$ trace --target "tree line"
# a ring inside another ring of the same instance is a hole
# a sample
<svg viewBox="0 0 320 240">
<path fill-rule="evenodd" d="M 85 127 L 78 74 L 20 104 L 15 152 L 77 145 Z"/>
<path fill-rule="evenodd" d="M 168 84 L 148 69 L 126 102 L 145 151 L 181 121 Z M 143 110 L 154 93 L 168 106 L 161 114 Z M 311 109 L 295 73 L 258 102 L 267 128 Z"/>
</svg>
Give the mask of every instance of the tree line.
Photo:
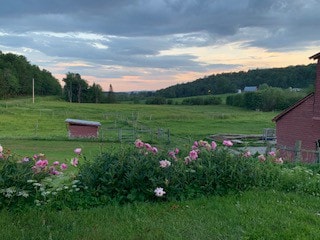
<svg viewBox="0 0 320 240">
<path fill-rule="evenodd" d="M 34 79 L 34 88 L 35 94 L 40 95 L 61 95 L 61 86 L 57 79 L 53 77 L 51 73 L 45 69 L 41 70 L 38 66 L 30 64 L 24 56 L 14 54 L 10 53 L 5 54 L 0 51 L 0 99 L 6 99 L 12 97 L 24 95 L 31 95 L 33 90 L 32 89 L 32 79 Z"/>
<path fill-rule="evenodd" d="M 113 89 L 112 85 L 110 84 L 108 93 L 104 94 L 102 87 L 98 84 L 94 83 L 90 86 L 85 79 L 82 79 L 81 75 L 77 73 L 73 73 L 69 72 L 63 80 L 65 84 L 63 88 L 63 96 L 65 100 L 70 102 L 85 103 L 116 103 L 116 98 Z"/>
<path fill-rule="evenodd" d="M 0 99 L 5 99 L 20 96 L 32 95 L 33 91 L 33 80 L 34 82 L 34 94 L 41 96 L 51 95 L 62 96 L 67 101 L 80 103 L 84 102 L 93 103 L 99 103 L 103 102 L 108 103 L 113 103 L 117 101 L 111 84 L 109 91 L 105 94 L 100 85 L 94 83 L 90 86 L 86 80 L 82 79 L 81 75 L 77 73 L 67 73 L 63 81 L 65 84 L 63 88 L 59 82 L 50 72 L 44 69 L 42 71 L 38 66 L 30 64 L 24 56 L 11 53 L 4 54 L 0 50 Z"/>
<path fill-rule="evenodd" d="M 305 65 L 291 66 L 283 68 L 259 69 L 229 73 L 214 74 L 188 83 L 179 84 L 163 89 L 156 91 L 155 95 L 170 98 L 176 98 L 203 95 L 213 94 L 236 93 L 239 89 L 243 90 L 245 86 L 258 86 L 264 83 L 272 87 L 284 88 L 285 89 L 290 87 L 295 88 L 305 88 L 312 84 L 313 86 L 316 76 L 316 64 Z"/>
<path fill-rule="evenodd" d="M 292 91 L 292 89 L 285 89 L 273 87 L 270 87 L 266 84 L 261 84 L 258 91 L 254 92 L 248 92 L 237 94 L 232 94 L 226 98 L 226 104 L 228 105 L 246 108 L 252 110 L 270 111 L 277 110 L 283 110 L 287 108 L 295 103 L 299 100 L 303 98 L 308 92 L 305 91 L 297 92 Z"/>
</svg>

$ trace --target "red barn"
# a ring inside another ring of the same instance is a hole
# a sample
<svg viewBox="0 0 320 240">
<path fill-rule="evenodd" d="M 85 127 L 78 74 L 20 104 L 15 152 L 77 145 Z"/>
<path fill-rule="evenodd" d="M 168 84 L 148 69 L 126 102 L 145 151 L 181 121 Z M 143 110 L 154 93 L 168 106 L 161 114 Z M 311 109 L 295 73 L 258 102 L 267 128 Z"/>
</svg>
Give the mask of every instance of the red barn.
<svg viewBox="0 0 320 240">
<path fill-rule="evenodd" d="M 279 149 L 285 147 L 293 149 L 295 146 L 296 141 L 301 140 L 301 149 L 316 151 L 318 145 L 320 141 L 320 52 L 310 57 L 310 59 L 317 60 L 317 64 L 315 88 L 315 92 L 308 95 L 278 115 L 272 120 L 276 122 L 277 145 Z M 315 154 L 308 154 L 306 151 L 301 153 L 304 161 L 314 161 L 316 158 Z M 279 151 L 283 157 L 293 158 L 293 152 L 282 150 Z"/>
<path fill-rule="evenodd" d="M 99 128 L 101 125 L 99 122 L 89 121 L 74 119 L 66 119 L 65 121 L 67 124 L 68 128 L 68 132 L 69 138 L 97 138 L 98 136 L 98 132 Z"/>
</svg>

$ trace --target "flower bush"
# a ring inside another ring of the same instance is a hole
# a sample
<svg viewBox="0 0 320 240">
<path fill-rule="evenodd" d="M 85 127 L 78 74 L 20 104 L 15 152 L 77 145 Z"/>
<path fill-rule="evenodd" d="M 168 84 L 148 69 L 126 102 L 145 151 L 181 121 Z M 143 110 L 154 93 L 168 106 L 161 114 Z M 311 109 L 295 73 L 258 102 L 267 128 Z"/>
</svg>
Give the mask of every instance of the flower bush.
<svg viewBox="0 0 320 240">
<path fill-rule="evenodd" d="M 65 204 L 67 199 L 75 198 L 73 196 L 69 197 L 74 192 L 80 191 L 79 180 L 71 180 L 75 177 L 64 172 L 69 166 L 65 163 L 60 163 L 56 161 L 50 164 L 43 153 L 33 155 L 33 157 L 20 157 L 11 153 L 9 149 L 5 152 L 1 145 L 0 150 L 0 208 L 23 207 L 27 205 L 31 206 L 35 205 L 40 206 L 51 204 L 57 206 L 60 198 L 60 207 Z"/>
<path fill-rule="evenodd" d="M 233 146 L 232 141 L 226 140 L 220 146 L 215 142 L 210 143 L 202 140 L 194 142 L 192 146 L 182 151 L 177 148 L 173 150 L 160 150 L 150 144 L 138 139 L 133 146 L 125 148 L 118 152 L 108 152 L 99 156 L 93 161 L 83 164 L 80 169 L 79 176 L 79 180 L 88 187 L 88 191 L 102 203 L 115 201 L 121 203 L 139 201 L 181 200 L 214 194 L 225 194 L 231 192 L 237 192 L 246 190 L 250 188 L 259 187 L 266 188 L 279 186 L 283 164 L 274 154 L 256 156 L 247 151 L 237 154 L 229 149 Z"/>
<path fill-rule="evenodd" d="M 273 151 L 265 155 L 253 154 L 247 150 L 240 152 L 233 147 L 232 141 L 226 140 L 221 143 L 211 142 L 202 140 L 194 142 L 191 146 L 187 146 L 183 149 L 176 148 L 167 150 L 162 147 L 157 147 L 138 139 L 132 146 L 126 146 L 119 150 L 102 153 L 94 158 L 86 162 L 80 147 L 74 150 L 75 156 L 67 163 L 57 161 L 50 163 L 44 154 L 37 154 L 32 157 L 19 157 L 0 146 L 0 208 L 23 207 L 27 206 L 48 207 L 56 209 L 69 208 L 73 209 L 86 208 L 111 203 L 123 203 L 143 201 L 171 201 L 191 199 L 197 197 L 218 194 L 236 193 L 253 188 L 272 189 L 301 192 L 320 196 L 320 166 L 313 167 L 287 163 Z M 69 171 L 72 167 L 75 171 Z"/>
</svg>

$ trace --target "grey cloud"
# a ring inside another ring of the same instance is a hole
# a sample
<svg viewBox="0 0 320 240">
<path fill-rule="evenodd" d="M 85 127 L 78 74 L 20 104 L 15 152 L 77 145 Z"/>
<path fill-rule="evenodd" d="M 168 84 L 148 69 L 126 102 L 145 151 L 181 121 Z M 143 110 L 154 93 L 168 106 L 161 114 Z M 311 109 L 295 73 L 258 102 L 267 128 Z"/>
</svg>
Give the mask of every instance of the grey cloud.
<svg viewBox="0 0 320 240">
<path fill-rule="evenodd" d="M 214 47 L 220 43 L 242 42 L 243 47 L 251 46 L 263 48 L 267 50 L 286 51 L 293 49 L 300 49 L 319 42 L 320 34 L 317 30 L 320 19 L 318 12 L 320 5 L 320 0 L 170 0 L 70 0 L 16 0 L 12 1 L 0 0 L 0 45 L 9 48 L 30 48 L 56 60 L 77 60 L 85 62 L 89 66 L 73 67 L 69 69 L 76 71 L 80 71 L 97 76 L 107 75 L 116 77 L 121 77 L 125 72 L 124 68 L 128 69 L 130 75 L 141 74 L 133 68 L 146 68 L 153 72 L 158 70 L 167 72 L 192 71 L 203 72 L 218 69 L 224 69 L 228 70 L 240 66 L 231 64 L 207 64 L 199 61 L 197 57 L 190 54 L 170 55 L 164 55 L 163 52 L 174 48 L 178 49 L 209 46 Z M 102 68 L 94 71 L 94 67 Z M 122 69 L 116 68 L 121 65 Z"/>
</svg>

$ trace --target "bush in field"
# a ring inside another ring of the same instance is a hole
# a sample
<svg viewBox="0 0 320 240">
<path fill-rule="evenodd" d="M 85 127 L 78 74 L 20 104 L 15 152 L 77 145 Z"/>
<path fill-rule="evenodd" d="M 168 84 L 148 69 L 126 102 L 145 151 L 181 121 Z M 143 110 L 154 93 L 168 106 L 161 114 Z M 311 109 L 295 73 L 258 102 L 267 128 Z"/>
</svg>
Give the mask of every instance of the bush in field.
<svg viewBox="0 0 320 240">
<path fill-rule="evenodd" d="M 212 96 L 208 97 L 197 97 L 187 98 L 183 100 L 181 104 L 184 105 L 218 105 L 222 103 L 222 102 L 221 98 Z"/>
<path fill-rule="evenodd" d="M 152 98 L 147 98 L 146 102 L 145 102 L 146 104 L 155 105 L 162 105 L 167 104 L 167 102 L 166 98 L 162 97 L 150 97 Z"/>
<path fill-rule="evenodd" d="M 284 90 L 280 88 L 271 87 L 267 87 L 263 89 L 256 92 L 250 92 L 239 94 L 231 95 L 227 97 L 226 102 L 228 105 L 242 107 L 253 110 L 259 109 L 259 110 L 263 111 L 282 110 L 290 106 L 296 102 L 304 96 L 303 94 L 295 92 L 291 92 L 287 90 Z"/>
</svg>

